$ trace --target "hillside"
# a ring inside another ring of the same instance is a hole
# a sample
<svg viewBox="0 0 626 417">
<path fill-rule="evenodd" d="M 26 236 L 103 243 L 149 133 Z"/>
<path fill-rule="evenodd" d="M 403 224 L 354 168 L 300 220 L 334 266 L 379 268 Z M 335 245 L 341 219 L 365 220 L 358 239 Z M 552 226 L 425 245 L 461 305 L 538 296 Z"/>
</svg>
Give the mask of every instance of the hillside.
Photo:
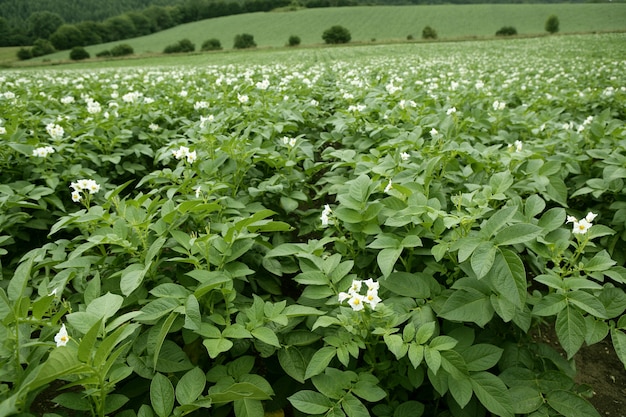
<svg viewBox="0 0 626 417">
<path fill-rule="evenodd" d="M 123 41 L 131 45 L 137 54 L 161 52 L 164 47 L 184 38 L 190 39 L 198 49 L 203 41 L 210 38 L 218 38 L 225 49 L 231 49 L 235 34 L 248 33 L 253 35 L 258 47 L 283 47 L 290 35 L 300 36 L 303 45 L 322 44 L 321 33 L 331 25 L 342 25 L 350 30 L 354 42 L 405 40 L 409 34 L 419 39 L 423 26 L 430 25 L 437 31 L 440 39 L 467 37 L 491 37 L 501 26 L 514 26 L 520 35 L 529 35 L 545 33 L 544 22 L 549 15 L 556 14 L 560 21 L 560 33 L 626 30 L 626 4 L 542 4 L 526 5 L 522 4 L 494 5 L 477 5 L 389 6 L 309 9 L 290 12 L 256 13 L 224 17 L 186 24 L 150 35 Z M 86 48 L 92 56 L 120 42 L 90 46 Z M 68 51 L 62 51 L 42 58 L 50 60 L 68 59 Z"/>
</svg>

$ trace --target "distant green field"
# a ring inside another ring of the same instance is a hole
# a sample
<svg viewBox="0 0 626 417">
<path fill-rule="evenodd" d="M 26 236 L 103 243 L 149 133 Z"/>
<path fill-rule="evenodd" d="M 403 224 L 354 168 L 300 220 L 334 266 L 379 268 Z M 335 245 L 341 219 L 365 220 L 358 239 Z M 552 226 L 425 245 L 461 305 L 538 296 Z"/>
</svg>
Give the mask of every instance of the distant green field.
<svg viewBox="0 0 626 417">
<path fill-rule="evenodd" d="M 236 34 L 245 33 L 252 34 L 259 48 L 284 46 L 290 35 L 300 36 L 303 45 L 313 45 L 322 43 L 321 36 L 324 30 L 333 25 L 343 25 L 351 31 L 353 41 L 360 42 L 405 40 L 409 34 L 420 40 L 422 28 L 428 24 L 437 31 L 440 39 L 448 39 L 472 37 L 492 37 L 501 26 L 514 26 L 520 35 L 532 35 L 545 33 L 544 26 L 547 17 L 553 13 L 560 19 L 560 33 L 626 30 L 626 4 L 504 4 L 408 6 L 383 6 L 311 9 L 287 12 L 256 13 L 232 16 L 195 22 L 150 35 L 122 41 L 131 45 L 137 54 L 158 53 L 166 46 L 184 38 L 190 39 L 198 50 L 205 39 L 216 38 L 220 40 L 224 49 L 231 49 Z M 92 56 L 121 42 L 86 47 Z M 44 57 L 51 60 L 68 59 L 68 51 L 63 51 Z"/>
</svg>

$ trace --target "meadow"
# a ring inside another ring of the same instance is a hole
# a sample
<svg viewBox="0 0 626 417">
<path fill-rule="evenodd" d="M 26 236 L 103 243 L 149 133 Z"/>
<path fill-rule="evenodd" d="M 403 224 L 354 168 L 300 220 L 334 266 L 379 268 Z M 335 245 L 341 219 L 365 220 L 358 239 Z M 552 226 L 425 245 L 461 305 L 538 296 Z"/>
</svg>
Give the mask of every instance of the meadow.
<svg viewBox="0 0 626 417">
<path fill-rule="evenodd" d="M 504 26 L 515 26 L 519 35 L 538 35 L 545 34 L 544 24 L 549 15 L 558 15 L 560 23 L 560 33 L 615 31 L 626 30 L 626 4 L 576 4 L 560 3 L 556 4 L 509 4 L 406 6 L 385 6 L 313 9 L 238 15 L 206 20 L 183 25 L 150 35 L 122 41 L 132 46 L 136 54 L 161 53 L 166 46 L 185 38 L 192 40 L 198 51 L 205 40 L 213 38 L 220 40 L 224 49 L 232 49 L 234 36 L 243 33 L 252 34 L 259 48 L 276 48 L 286 46 L 289 36 L 296 35 L 301 38 L 302 45 L 318 45 L 322 43 L 322 32 L 333 25 L 344 25 L 351 33 L 353 42 L 366 43 L 377 42 L 406 41 L 408 35 L 419 41 L 424 26 L 431 25 L 437 32 L 439 39 L 474 38 L 493 37 L 498 29 Z M 121 42 L 87 46 L 87 50 L 93 58 L 97 53 L 110 48 Z M 32 60 L 38 62 L 45 60 L 67 60 L 69 51 L 63 51 Z"/>
<path fill-rule="evenodd" d="M 455 417 L 501 415 L 587 417 L 600 415 L 589 400 L 595 387 L 577 383 L 576 356 L 582 348 L 608 340 L 626 368 L 626 113 L 625 34 L 595 34 L 477 42 L 420 43 L 193 55 L 159 60 L 162 66 L 145 65 L 149 60 L 108 61 L 119 68 L 92 67 L 98 63 L 0 72 L 0 371 L 0 416 L 196 416 Z M 531 336 L 545 327 L 554 330 L 559 350 Z"/>
</svg>

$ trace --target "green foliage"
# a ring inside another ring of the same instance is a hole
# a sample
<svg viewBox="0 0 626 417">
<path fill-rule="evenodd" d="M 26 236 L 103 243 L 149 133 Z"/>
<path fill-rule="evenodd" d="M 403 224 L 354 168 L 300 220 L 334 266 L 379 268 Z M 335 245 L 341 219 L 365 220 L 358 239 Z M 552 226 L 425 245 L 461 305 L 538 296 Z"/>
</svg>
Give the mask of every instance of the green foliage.
<svg viewBox="0 0 626 417">
<path fill-rule="evenodd" d="M 509 26 L 503 26 L 494 34 L 497 36 L 513 36 L 517 35 L 517 31 L 515 27 Z"/>
<path fill-rule="evenodd" d="M 351 35 L 348 29 L 344 27 L 339 25 L 335 25 L 325 30 L 322 35 L 322 38 L 326 44 L 341 44 L 350 42 L 351 38 Z"/>
<path fill-rule="evenodd" d="M 21 60 L 27 60 L 33 57 L 32 53 L 30 48 L 20 48 L 17 53 L 17 57 Z"/>
<path fill-rule="evenodd" d="M 436 30 L 434 29 L 430 26 L 425 26 L 422 31 L 422 39 L 437 39 L 438 36 Z"/>
<path fill-rule="evenodd" d="M 215 38 L 211 38 L 203 42 L 201 48 L 202 51 L 208 51 L 221 50 L 223 49 L 220 40 Z"/>
<path fill-rule="evenodd" d="M 64 19 L 59 14 L 48 11 L 38 11 L 29 16 L 26 22 L 28 33 L 33 39 L 47 39 L 60 27 L 65 23 Z"/>
<path fill-rule="evenodd" d="M 110 49 L 110 54 L 115 57 L 131 55 L 134 53 L 133 47 L 127 44 L 119 44 Z"/>
<path fill-rule="evenodd" d="M 545 24 L 545 29 L 548 33 L 553 34 L 558 32 L 560 23 L 558 17 L 555 15 L 550 15 L 546 21 Z"/>
<path fill-rule="evenodd" d="M 31 52 L 33 57 L 41 56 L 53 53 L 55 51 L 54 47 L 50 41 L 43 39 L 39 39 L 34 42 L 32 49 L 31 47 Z"/>
<path fill-rule="evenodd" d="M 71 49 L 70 54 L 70 59 L 75 60 L 82 60 L 87 59 L 90 57 L 89 53 L 82 47 L 78 46 Z"/>
<path fill-rule="evenodd" d="M 164 53 L 178 53 L 193 52 L 195 49 L 195 45 L 188 39 L 182 39 L 175 44 L 169 45 L 164 49 Z"/>
<path fill-rule="evenodd" d="M 96 57 L 108 57 L 112 56 L 112 54 L 110 50 L 104 50 L 97 53 L 96 52 Z"/>
<path fill-rule="evenodd" d="M 50 37 L 50 41 L 54 47 L 59 50 L 65 50 L 73 48 L 75 46 L 84 46 L 84 41 L 83 34 L 75 25 L 65 24 L 57 29 Z"/>
<path fill-rule="evenodd" d="M 257 46 L 256 42 L 254 41 L 254 37 L 250 34 L 245 33 L 243 34 L 237 34 L 234 39 L 234 41 L 233 48 L 238 49 L 242 49 L 253 48 Z"/>
<path fill-rule="evenodd" d="M 296 35 L 291 35 L 288 40 L 288 46 L 296 46 L 300 45 L 301 41 L 300 37 Z"/>
<path fill-rule="evenodd" d="M 264 65 L 245 52 L 241 64 L 86 70 L 10 71 L 3 75 L 11 90 L 0 94 L 2 148 L 0 152 L 0 255 L 2 259 L 0 298 L 0 409 L 4 415 L 35 414 L 33 403 L 41 391 L 55 395 L 59 414 L 151 416 L 213 415 L 258 416 L 280 409 L 308 415 L 363 417 L 443 414 L 596 416 L 587 387 L 579 385 L 573 359 L 581 348 L 609 338 L 626 367 L 626 257 L 623 252 L 626 226 L 624 97 L 616 86 L 624 85 L 622 34 L 524 39 L 502 48 L 480 43 L 435 43 L 422 46 L 420 60 L 415 60 L 415 45 L 367 46 L 320 61 L 320 49 L 263 56 Z M 552 326 L 565 356 L 530 337 L 539 326 Z M 424 82 L 424 73 L 437 73 L 437 83 Z M 540 71 L 532 89 L 521 86 Z"/>
</svg>

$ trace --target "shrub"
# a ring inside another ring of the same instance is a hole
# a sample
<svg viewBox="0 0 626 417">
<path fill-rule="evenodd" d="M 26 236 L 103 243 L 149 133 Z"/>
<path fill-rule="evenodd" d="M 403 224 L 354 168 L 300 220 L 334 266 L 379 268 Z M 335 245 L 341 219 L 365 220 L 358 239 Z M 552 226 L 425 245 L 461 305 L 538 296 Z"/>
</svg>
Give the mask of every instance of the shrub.
<svg viewBox="0 0 626 417">
<path fill-rule="evenodd" d="M 33 57 L 30 49 L 22 47 L 18 50 L 17 55 L 18 59 L 23 60 L 27 60 Z"/>
<path fill-rule="evenodd" d="M 300 45 L 301 41 L 300 37 L 299 37 L 295 35 L 291 35 L 288 40 L 288 45 L 291 46 L 296 46 Z"/>
<path fill-rule="evenodd" d="M 188 39 L 182 39 L 176 43 L 166 46 L 163 53 L 176 53 L 193 52 L 195 49 L 195 45 Z"/>
<path fill-rule="evenodd" d="M 133 54 L 134 52 L 133 48 L 130 45 L 126 44 L 121 44 L 114 46 L 110 51 L 111 55 L 116 57 L 120 56 L 124 56 Z"/>
<path fill-rule="evenodd" d="M 112 54 L 110 50 L 103 50 L 103 51 L 96 53 L 96 57 L 108 57 L 112 56 Z"/>
<path fill-rule="evenodd" d="M 557 16 L 555 15 L 550 15 L 546 21 L 545 26 L 545 30 L 551 34 L 557 33 L 559 30 L 559 20 Z"/>
<path fill-rule="evenodd" d="M 35 57 L 46 55 L 55 52 L 55 48 L 49 40 L 43 39 L 37 39 L 34 43 L 31 52 L 32 56 Z"/>
<path fill-rule="evenodd" d="M 410 41 L 413 40 L 414 40 L 414 36 L 412 34 L 408 34 L 406 39 Z"/>
<path fill-rule="evenodd" d="M 517 31 L 515 27 L 509 26 L 503 26 L 497 31 L 496 32 L 496 36 L 512 36 L 517 35 Z"/>
<path fill-rule="evenodd" d="M 207 40 L 202 43 L 201 50 L 204 51 L 221 50 L 223 49 L 221 45 L 221 43 L 219 39 L 212 38 Z"/>
<path fill-rule="evenodd" d="M 84 47 L 79 46 L 75 46 L 70 52 L 70 59 L 73 60 L 82 60 L 90 58 L 90 54 L 86 51 Z"/>
<path fill-rule="evenodd" d="M 234 41 L 234 46 L 232 46 L 236 49 L 240 49 L 253 48 L 257 46 L 254 40 L 253 35 L 244 33 L 245 34 L 240 34 L 236 35 Z"/>
<path fill-rule="evenodd" d="M 351 35 L 348 29 L 342 26 L 336 25 L 328 29 L 323 32 L 322 38 L 326 44 L 337 44 L 348 43 L 351 39 Z"/>
<path fill-rule="evenodd" d="M 425 26 L 422 31 L 422 38 L 425 39 L 437 39 L 438 36 L 436 30 L 429 26 Z"/>
</svg>

